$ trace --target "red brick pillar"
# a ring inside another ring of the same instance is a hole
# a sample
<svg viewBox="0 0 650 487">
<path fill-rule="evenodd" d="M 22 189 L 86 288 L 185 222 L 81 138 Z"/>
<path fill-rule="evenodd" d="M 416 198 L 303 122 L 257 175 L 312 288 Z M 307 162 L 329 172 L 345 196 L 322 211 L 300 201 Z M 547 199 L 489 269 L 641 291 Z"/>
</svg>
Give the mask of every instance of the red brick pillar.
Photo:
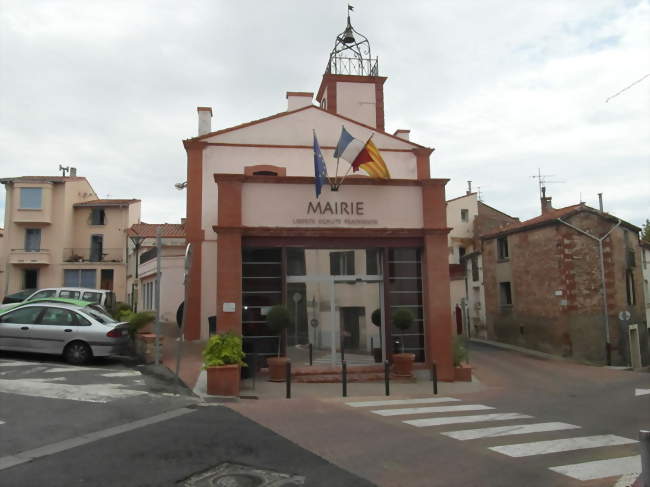
<svg viewBox="0 0 650 487">
<path fill-rule="evenodd" d="M 242 219 L 241 202 L 242 184 L 241 179 L 234 177 L 223 177 L 215 176 L 218 186 L 218 225 L 216 229 L 217 233 L 217 287 L 216 291 L 217 311 L 217 331 L 220 333 L 229 331 L 241 335 L 242 331 L 241 319 L 242 313 L 242 249 Z M 234 303 L 234 311 L 224 310 L 224 305 L 231 307 Z"/>
<path fill-rule="evenodd" d="M 454 379 L 450 299 L 450 289 L 448 255 L 448 230 L 446 222 L 446 205 L 444 188 L 447 180 L 425 180 L 422 187 L 423 193 L 424 252 L 422 261 L 423 285 L 423 301 L 425 321 L 425 352 L 427 363 L 436 362 L 439 379 L 450 381 Z"/>
<path fill-rule="evenodd" d="M 201 220 L 202 220 L 202 157 L 205 143 L 198 141 L 186 141 L 184 144 L 187 154 L 186 222 L 185 229 L 187 242 L 192 244 L 192 264 L 188 279 L 188 293 L 185 305 L 186 313 L 186 320 L 184 333 L 187 340 L 197 340 L 201 338 L 201 305 L 202 287 L 201 279 L 202 257 L 202 243 L 204 239 Z"/>
</svg>

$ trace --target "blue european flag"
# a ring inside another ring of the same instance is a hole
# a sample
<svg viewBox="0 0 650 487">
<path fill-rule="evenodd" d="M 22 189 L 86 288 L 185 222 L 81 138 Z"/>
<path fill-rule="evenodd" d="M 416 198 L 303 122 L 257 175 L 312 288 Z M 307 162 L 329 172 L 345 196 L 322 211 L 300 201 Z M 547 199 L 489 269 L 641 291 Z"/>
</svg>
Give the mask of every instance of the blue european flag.
<svg viewBox="0 0 650 487">
<path fill-rule="evenodd" d="M 321 195 L 322 188 L 326 183 L 327 174 L 327 170 L 323 156 L 317 139 L 315 131 L 314 130 L 313 141 L 314 162 L 315 178 L 315 188 L 316 196 L 317 198 Z"/>
</svg>

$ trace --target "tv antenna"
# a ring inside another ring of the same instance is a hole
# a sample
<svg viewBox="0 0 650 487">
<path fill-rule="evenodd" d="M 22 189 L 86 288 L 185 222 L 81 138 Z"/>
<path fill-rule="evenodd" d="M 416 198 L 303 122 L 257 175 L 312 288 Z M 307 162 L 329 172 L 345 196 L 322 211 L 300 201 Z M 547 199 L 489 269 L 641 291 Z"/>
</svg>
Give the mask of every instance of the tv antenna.
<svg viewBox="0 0 650 487">
<path fill-rule="evenodd" d="M 59 165 L 59 170 L 62 171 L 62 176 L 65 177 L 66 177 L 66 172 L 69 172 L 70 168 L 69 166 L 65 166 L 65 167 L 60 164 Z"/>
<path fill-rule="evenodd" d="M 541 174 L 541 171 L 538 167 L 538 174 L 530 177 L 538 180 L 539 192 L 540 198 L 546 197 L 546 184 L 555 184 L 564 183 L 567 181 L 555 180 L 551 180 L 549 179 L 555 177 L 555 175 Z"/>
</svg>

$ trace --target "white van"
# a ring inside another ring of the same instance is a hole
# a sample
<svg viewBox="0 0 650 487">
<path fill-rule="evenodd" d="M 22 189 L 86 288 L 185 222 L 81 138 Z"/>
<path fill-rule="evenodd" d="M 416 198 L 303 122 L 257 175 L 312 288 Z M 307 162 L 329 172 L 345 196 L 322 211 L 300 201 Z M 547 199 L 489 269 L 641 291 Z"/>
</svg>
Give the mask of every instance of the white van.
<svg viewBox="0 0 650 487">
<path fill-rule="evenodd" d="M 93 289 L 89 288 L 65 287 L 59 288 L 51 288 L 39 289 L 27 297 L 23 302 L 30 301 L 34 299 L 53 298 L 52 297 L 73 299 L 96 303 L 100 305 L 105 309 L 110 311 L 113 310 L 115 303 L 115 294 L 110 290 Z"/>
</svg>

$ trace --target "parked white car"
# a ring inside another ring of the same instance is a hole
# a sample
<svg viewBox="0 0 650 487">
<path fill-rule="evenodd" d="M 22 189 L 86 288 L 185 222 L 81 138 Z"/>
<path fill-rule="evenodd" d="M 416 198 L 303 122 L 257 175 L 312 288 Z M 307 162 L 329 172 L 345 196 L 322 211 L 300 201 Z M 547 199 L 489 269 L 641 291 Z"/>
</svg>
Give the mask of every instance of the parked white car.
<svg viewBox="0 0 650 487">
<path fill-rule="evenodd" d="M 0 350 L 53 354 L 62 355 L 69 363 L 80 364 L 87 362 L 94 357 L 125 354 L 128 346 L 128 324 L 116 321 L 109 316 L 89 306 L 79 306 L 63 303 L 36 301 L 19 305 L 0 313 Z"/>
<path fill-rule="evenodd" d="M 22 302 L 27 302 L 35 299 L 52 298 L 59 298 L 74 299 L 89 302 L 97 303 L 107 310 L 112 310 L 115 304 L 115 295 L 113 291 L 107 290 L 87 288 L 71 287 L 61 287 L 57 288 L 46 288 L 37 290 L 23 300 Z M 6 305 L 2 305 L 0 311 L 6 309 Z"/>
</svg>

